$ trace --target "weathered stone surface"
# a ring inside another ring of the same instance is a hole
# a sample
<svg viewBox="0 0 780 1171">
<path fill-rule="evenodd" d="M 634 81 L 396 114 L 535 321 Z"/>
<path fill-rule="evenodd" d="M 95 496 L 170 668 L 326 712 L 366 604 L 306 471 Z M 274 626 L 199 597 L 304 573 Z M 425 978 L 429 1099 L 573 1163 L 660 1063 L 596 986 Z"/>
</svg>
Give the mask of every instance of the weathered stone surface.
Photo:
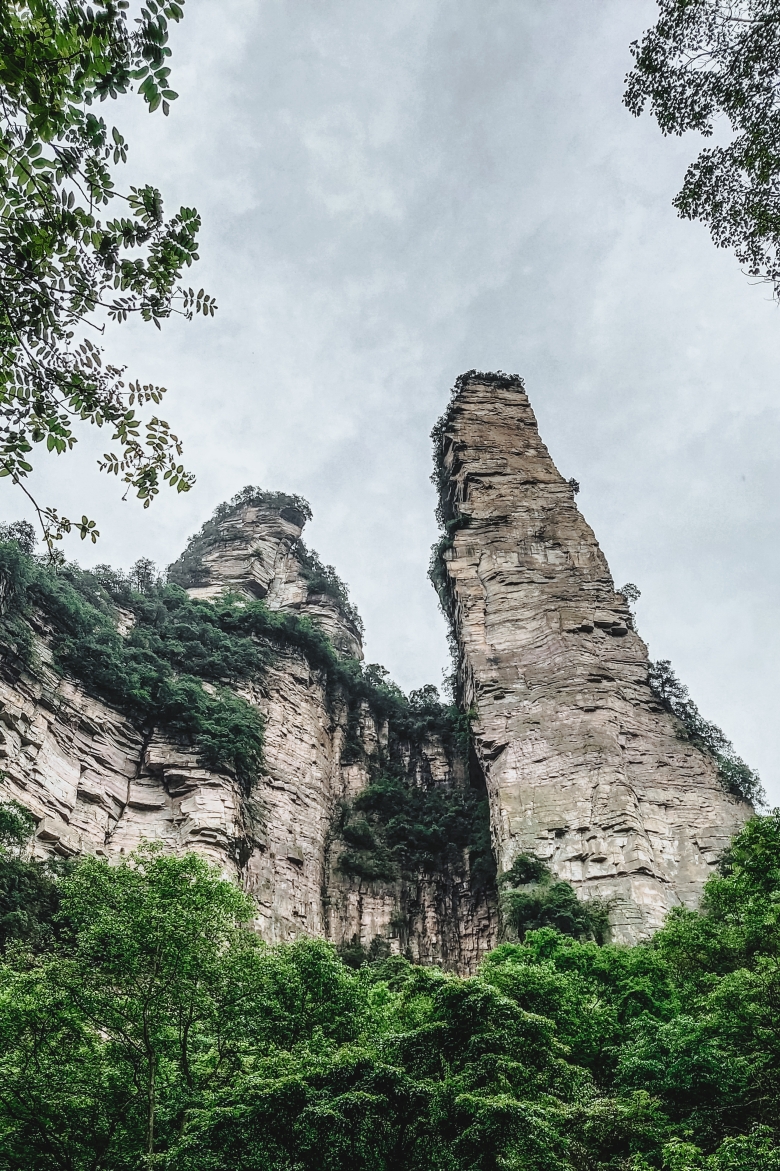
<svg viewBox="0 0 780 1171">
<path fill-rule="evenodd" d="M 199 768 L 195 756 L 158 738 L 147 740 L 128 721 L 106 705 L 85 694 L 80 687 L 44 668 L 38 678 L 25 674 L 16 679 L 0 678 L 0 718 L 3 738 L 0 795 L 20 801 L 37 819 L 37 852 L 69 856 L 84 852 L 110 857 L 126 854 L 144 841 L 160 841 L 171 851 L 199 850 L 231 875 L 238 874 L 228 845 L 241 831 L 241 794 L 232 778 Z"/>
<path fill-rule="evenodd" d="M 160 842 L 170 852 L 197 851 L 242 884 L 255 901 L 257 930 L 269 942 L 289 941 L 301 935 L 324 935 L 339 945 L 356 941 L 368 948 L 378 935 L 392 951 L 468 973 L 496 940 L 496 906 L 470 890 L 467 858 L 451 873 L 394 883 L 366 883 L 338 872 L 341 844 L 334 832 L 341 803 L 353 799 L 367 784 L 387 741 L 387 728 L 378 725 L 366 706 L 360 717 L 360 760 L 341 764 L 348 713 L 347 699 L 294 649 L 279 652 L 259 680 L 238 690 L 264 714 L 265 770 L 248 797 L 231 775 L 201 768 L 195 754 L 156 735 L 144 737 L 124 717 L 45 665 L 51 658 L 44 640 L 38 647 L 42 666 L 37 676 L 15 674 L 9 662 L 0 677 L 0 798 L 20 800 L 37 819 L 36 852 L 69 855 L 88 852 L 113 859 L 125 856 L 143 841 Z M 183 557 L 194 597 L 213 598 L 226 591 L 264 599 L 271 609 L 288 609 L 318 621 L 343 652 L 362 658 L 359 626 L 333 596 L 311 593 L 295 550 L 305 518 L 298 509 L 247 505 L 208 525 Z M 417 777 L 424 763 L 426 774 L 442 785 L 467 783 L 435 736 L 424 748 L 424 761 L 409 758 L 410 777 Z M 130 615 L 120 614 L 120 632 L 130 628 Z"/>
<path fill-rule="evenodd" d="M 522 851 L 538 854 L 585 896 L 612 899 L 612 936 L 627 942 L 650 934 L 674 904 L 694 905 L 717 857 L 752 809 L 724 792 L 711 759 L 678 737 L 679 727 L 649 689 L 647 654 L 624 599 L 615 592 L 604 556 L 543 444 L 520 380 L 474 378 L 463 383 L 446 417 L 441 445 L 443 502 L 453 546 L 444 553 L 444 585 L 460 649 L 460 682 L 466 705 L 476 709 L 475 752 L 490 796 L 493 842 L 501 871 Z M 262 676 L 238 689 L 265 717 L 265 771 L 248 795 L 230 774 L 204 769 L 192 751 L 134 728 L 122 715 L 55 674 L 45 636 L 39 642 L 40 669 L 19 675 L 11 660 L 0 665 L 0 796 L 19 799 L 36 816 L 38 853 L 126 855 L 144 841 L 159 841 L 169 851 L 197 850 L 242 884 L 255 902 L 257 929 L 270 943 L 321 934 L 340 945 L 380 941 L 392 951 L 467 974 L 497 940 L 496 898 L 472 883 L 465 851 L 441 873 L 370 882 L 341 872 L 340 811 L 367 786 L 388 753 L 388 728 L 326 678 L 295 648 L 279 649 Z M 301 500 L 250 491 L 236 507 L 223 507 L 190 543 L 170 574 L 195 597 L 212 599 L 225 592 L 263 599 L 269 608 L 304 615 L 319 623 L 342 653 L 362 659 L 361 622 L 339 590 L 324 590 L 300 541 L 308 507 Z M 469 784 L 463 763 L 433 734 L 421 744 L 401 746 L 402 767 L 409 784 L 452 787 Z M 121 611 L 117 627 L 127 634 L 133 615 Z"/>
<path fill-rule="evenodd" d="M 329 852 L 326 909 L 326 935 L 342 943 L 359 942 L 368 950 L 375 938 L 389 939 L 391 954 L 405 953 L 414 962 L 439 965 L 462 974 L 474 974 L 482 956 L 498 943 L 498 907 L 494 894 L 472 885 L 467 851 L 463 853 L 457 864 L 436 875 L 403 876 L 395 882 L 369 882 L 338 873 L 338 859 L 344 844 L 334 836 Z M 409 782 L 419 785 L 464 786 L 469 783 L 463 761 L 449 755 L 438 737 L 430 736 L 417 753 L 409 753 L 405 770 Z M 369 753 L 363 763 L 342 767 L 342 800 L 347 801 L 368 785 Z"/>
<path fill-rule="evenodd" d="M 494 845 L 501 873 L 520 852 L 533 852 L 578 889 L 581 897 L 600 896 L 613 900 L 612 933 L 617 940 L 632 941 L 650 934 L 674 904 L 694 906 L 720 852 L 753 809 L 724 791 L 711 758 L 679 738 L 680 725 L 657 701 L 649 688 L 647 647 L 635 631 L 625 598 L 615 592 L 609 569 L 593 533 L 576 506 L 572 487 L 561 477 L 540 437 L 532 409 L 519 379 L 473 376 L 462 381 L 445 418 L 440 448 L 443 509 L 455 538 L 445 554 L 445 593 L 460 650 L 460 679 L 466 704 L 476 708 L 475 741 L 490 796 Z"/>
<path fill-rule="evenodd" d="M 193 597 L 212 598 L 224 592 L 232 592 L 264 599 L 270 609 L 303 613 L 316 620 L 338 649 L 355 658 L 362 659 L 362 645 L 360 624 L 330 594 L 312 591 L 295 548 L 307 520 L 304 512 L 293 504 L 272 505 L 247 503 L 221 518 L 209 521 L 191 541 L 182 556 L 169 569 L 169 579 L 183 585 Z"/>
</svg>

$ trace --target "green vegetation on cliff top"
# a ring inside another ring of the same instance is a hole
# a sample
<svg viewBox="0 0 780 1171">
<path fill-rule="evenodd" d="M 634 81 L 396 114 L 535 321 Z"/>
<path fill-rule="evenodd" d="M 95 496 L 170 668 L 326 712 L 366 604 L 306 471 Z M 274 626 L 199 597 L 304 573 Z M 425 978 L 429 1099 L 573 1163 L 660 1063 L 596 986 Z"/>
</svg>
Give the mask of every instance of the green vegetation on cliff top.
<svg viewBox="0 0 780 1171">
<path fill-rule="evenodd" d="M 213 515 L 189 541 L 183 553 L 168 569 L 168 581 L 184 588 L 208 584 L 210 579 L 208 570 L 203 561 L 203 554 L 216 543 L 223 549 L 231 541 L 231 528 L 223 523 L 237 516 L 243 508 L 254 507 L 277 511 L 281 518 L 301 526 L 313 517 L 309 503 L 301 496 L 265 490 L 248 484 L 230 500 L 219 505 Z M 364 631 L 362 619 L 349 597 L 348 588 L 332 566 L 323 563 L 316 551 L 310 550 L 302 539 L 297 538 L 291 548 L 298 561 L 310 595 L 326 595 L 336 602 L 345 620 L 361 638 Z M 243 539 L 240 530 L 236 529 L 237 540 Z"/>
</svg>

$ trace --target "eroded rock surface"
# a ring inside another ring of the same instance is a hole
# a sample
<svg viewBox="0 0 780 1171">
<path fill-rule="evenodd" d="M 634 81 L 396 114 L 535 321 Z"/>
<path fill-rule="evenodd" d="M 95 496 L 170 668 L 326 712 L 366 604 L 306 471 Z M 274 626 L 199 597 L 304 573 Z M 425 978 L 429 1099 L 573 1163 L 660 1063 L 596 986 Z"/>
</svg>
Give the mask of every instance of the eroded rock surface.
<svg viewBox="0 0 780 1171">
<path fill-rule="evenodd" d="M 271 500 L 277 495 L 280 503 L 250 501 L 240 507 L 227 510 L 220 518 L 220 510 L 190 541 L 183 554 L 169 569 L 169 579 L 187 589 L 192 597 L 210 599 L 228 591 L 263 599 L 270 609 L 304 614 L 317 621 L 338 650 L 362 660 L 362 625 L 353 607 L 339 603 L 339 599 L 312 586 L 304 562 L 305 552 L 300 543 L 306 520 L 311 515 L 306 502 L 297 498 L 267 493 Z"/>
<path fill-rule="evenodd" d="M 440 487 L 452 547 L 442 550 L 442 593 L 451 614 L 460 654 L 460 680 L 466 705 L 476 708 L 475 743 L 490 795 L 493 838 L 500 872 L 507 870 L 519 853 L 535 853 L 584 897 L 596 895 L 612 900 L 612 938 L 629 942 L 648 936 L 674 904 L 695 905 L 720 853 L 753 809 L 723 790 L 712 758 L 680 738 L 681 725 L 658 703 L 649 686 L 647 648 L 634 629 L 626 600 L 617 592 L 595 535 L 577 508 L 572 487 L 558 472 L 542 440 L 522 382 L 516 378 L 473 375 L 461 380 L 440 432 Z"/>
<path fill-rule="evenodd" d="M 361 944 L 367 951 L 378 938 L 385 950 L 468 973 L 497 939 L 496 901 L 470 888 L 467 853 L 442 874 L 407 876 L 394 882 L 369 881 L 340 872 L 338 862 L 344 844 L 337 835 L 341 811 L 376 775 L 389 734 L 366 707 L 359 713 L 357 749 L 353 743 L 348 764 L 342 761 L 351 700 L 294 647 L 278 647 L 262 677 L 236 689 L 262 712 L 265 727 L 264 772 L 247 795 L 232 775 L 202 768 L 195 753 L 156 734 L 144 735 L 123 716 L 53 670 L 43 625 L 38 640 L 39 667 L 33 675 L 3 661 L 0 676 L 0 797 L 18 799 L 37 819 L 36 852 L 71 856 L 85 851 L 113 859 L 127 854 L 144 841 L 160 842 L 171 852 L 197 851 L 243 885 L 256 904 L 256 928 L 268 942 L 289 941 L 301 935 L 323 935 L 339 945 Z M 313 589 L 299 541 L 306 516 L 300 507 L 272 500 L 225 510 L 194 539 L 170 575 L 196 597 L 213 598 L 224 592 L 262 598 L 271 610 L 286 610 L 316 620 L 343 653 L 362 659 L 361 627 L 354 611 L 336 596 Z M 413 751 L 408 745 L 406 765 L 412 783 L 467 785 L 462 765 L 435 735 Z M 120 630 L 130 627 L 128 615 L 119 615 Z"/>
<path fill-rule="evenodd" d="M 255 901 L 257 929 L 270 943 L 319 934 L 341 945 L 376 947 L 469 974 L 499 938 L 495 891 L 470 872 L 470 851 L 451 848 L 446 866 L 371 880 L 345 865 L 348 829 L 345 812 L 388 765 L 410 786 L 450 791 L 482 782 L 489 794 L 494 848 L 500 873 L 521 853 L 535 853 L 586 897 L 610 899 L 613 938 L 629 942 L 649 935 L 676 903 L 694 906 L 718 856 L 753 809 L 723 790 L 713 760 L 679 736 L 680 726 L 649 688 L 647 652 L 595 539 L 539 436 L 535 419 L 519 378 L 477 376 L 463 379 L 440 428 L 440 488 L 448 535 L 440 563 L 440 588 L 457 636 L 463 701 L 477 712 L 470 776 L 449 738 L 436 732 L 401 743 L 370 705 L 310 662 L 298 644 L 275 644 L 260 675 L 236 689 L 264 715 L 265 769 L 248 794 L 230 773 L 204 769 L 195 752 L 134 724 L 53 670 L 45 621 L 37 627 L 38 667 L 23 671 L 10 652 L 0 664 L 0 795 L 20 800 L 37 818 L 37 851 L 122 857 L 147 840 L 174 852 L 197 850 L 242 884 Z M 337 577 L 308 552 L 300 539 L 309 510 L 304 500 L 248 489 L 204 526 L 171 569 L 171 579 L 197 598 L 213 599 L 224 593 L 262 599 L 269 609 L 310 618 L 321 626 L 341 654 L 362 660 L 362 625 Z M 116 624 L 124 636 L 132 626 L 133 614 L 119 611 Z"/>
</svg>

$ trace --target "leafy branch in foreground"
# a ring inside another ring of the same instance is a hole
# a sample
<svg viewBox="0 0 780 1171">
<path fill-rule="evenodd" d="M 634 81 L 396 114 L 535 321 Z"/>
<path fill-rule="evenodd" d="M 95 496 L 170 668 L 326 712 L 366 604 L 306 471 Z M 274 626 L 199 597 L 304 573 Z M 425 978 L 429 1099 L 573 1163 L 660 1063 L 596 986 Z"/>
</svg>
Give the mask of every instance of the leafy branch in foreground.
<svg viewBox="0 0 780 1171">
<path fill-rule="evenodd" d="M 169 86 L 168 24 L 183 17 L 181 3 L 148 1 L 130 27 L 128 0 L 97 0 L 91 7 L 79 0 L 0 0 L 0 475 L 20 486 L 33 470 L 30 455 L 37 444 L 58 455 L 74 448 L 80 423 L 111 428 L 111 448 L 99 463 L 100 469 L 118 476 L 148 507 L 163 482 L 183 493 L 194 480 L 181 463 L 182 444 L 164 419 L 140 419 L 136 409 L 161 402 L 165 387 L 125 380 L 124 369 L 103 361 L 102 349 L 87 337 L 78 341 L 75 331 L 87 328 L 102 333 L 105 316 L 119 323 L 133 314 L 158 326 L 173 313 L 213 315 L 216 305 L 208 294 L 179 286 L 182 270 L 197 260 L 198 212 L 185 206 L 166 220 L 161 193 L 150 185 L 131 187 L 125 196 L 115 190 L 114 168 L 127 160 L 128 145 L 120 132 L 91 110 L 95 102 L 117 97 L 136 86 L 151 112 L 161 106 L 165 115 L 176 94 Z M 51 508 L 40 507 L 25 488 L 36 509 L 48 548 L 73 528 L 94 541 L 98 532 L 87 518 L 74 523 Z M 122 199 L 127 211 L 110 217 L 107 209 L 114 199 Z"/>
<path fill-rule="evenodd" d="M 734 135 L 727 145 L 705 148 L 689 167 L 674 205 L 682 217 L 706 222 L 717 247 L 732 248 L 750 276 L 772 284 L 776 298 L 780 298 L 780 8 L 779 0 L 658 0 L 659 19 L 630 49 L 636 62 L 628 77 L 624 103 L 636 117 L 648 106 L 665 136 L 693 130 L 711 137 L 716 119 L 725 116 Z"/>
</svg>

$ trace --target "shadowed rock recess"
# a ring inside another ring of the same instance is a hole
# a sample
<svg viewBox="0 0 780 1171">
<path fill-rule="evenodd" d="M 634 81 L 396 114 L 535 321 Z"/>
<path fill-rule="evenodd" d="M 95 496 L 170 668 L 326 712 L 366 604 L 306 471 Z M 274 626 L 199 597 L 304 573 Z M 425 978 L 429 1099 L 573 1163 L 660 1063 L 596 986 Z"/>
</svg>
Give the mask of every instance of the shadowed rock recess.
<svg viewBox="0 0 780 1171">
<path fill-rule="evenodd" d="M 458 379 L 450 406 L 433 434 L 443 533 L 431 569 L 457 645 L 458 679 L 463 706 L 474 709 L 473 744 L 489 792 L 493 843 L 500 874 L 507 871 L 520 853 L 546 860 L 554 873 L 573 884 L 581 898 L 600 897 L 609 902 L 612 939 L 631 943 L 652 933 L 673 905 L 695 905 L 719 855 L 753 810 L 749 803 L 725 791 L 714 758 L 687 740 L 682 725 L 650 689 L 647 647 L 634 629 L 630 609 L 616 589 L 595 536 L 576 506 L 573 486 L 559 474 L 542 440 L 520 377 L 470 373 Z"/>
<path fill-rule="evenodd" d="M 431 687 L 404 697 L 379 667 L 362 664 L 362 624 L 339 578 L 300 540 L 310 509 L 302 498 L 248 488 L 217 510 L 169 570 L 169 585 L 104 572 L 42 567 L 8 545 L 0 546 L 0 798 L 19 800 L 37 819 L 36 852 L 71 856 L 87 852 L 115 860 L 147 839 L 175 852 L 195 849 L 239 882 L 255 901 L 257 930 L 269 943 L 315 934 L 332 940 L 351 963 L 393 952 L 467 974 L 499 939 L 496 879 L 521 855 L 535 855 L 586 899 L 596 895 L 608 901 L 612 938 L 631 942 L 652 932 L 674 904 L 694 905 L 721 850 L 753 809 L 723 789 L 714 759 L 681 737 L 681 726 L 649 687 L 647 653 L 593 535 L 542 442 L 520 378 L 470 373 L 458 380 L 450 407 L 434 432 L 443 534 L 431 567 L 457 647 L 460 708 L 443 706 Z M 255 726 L 255 756 L 231 754 L 213 712 L 226 703 L 239 738 Z M 178 695 L 189 696 L 205 715 L 194 723 Z"/>
</svg>

